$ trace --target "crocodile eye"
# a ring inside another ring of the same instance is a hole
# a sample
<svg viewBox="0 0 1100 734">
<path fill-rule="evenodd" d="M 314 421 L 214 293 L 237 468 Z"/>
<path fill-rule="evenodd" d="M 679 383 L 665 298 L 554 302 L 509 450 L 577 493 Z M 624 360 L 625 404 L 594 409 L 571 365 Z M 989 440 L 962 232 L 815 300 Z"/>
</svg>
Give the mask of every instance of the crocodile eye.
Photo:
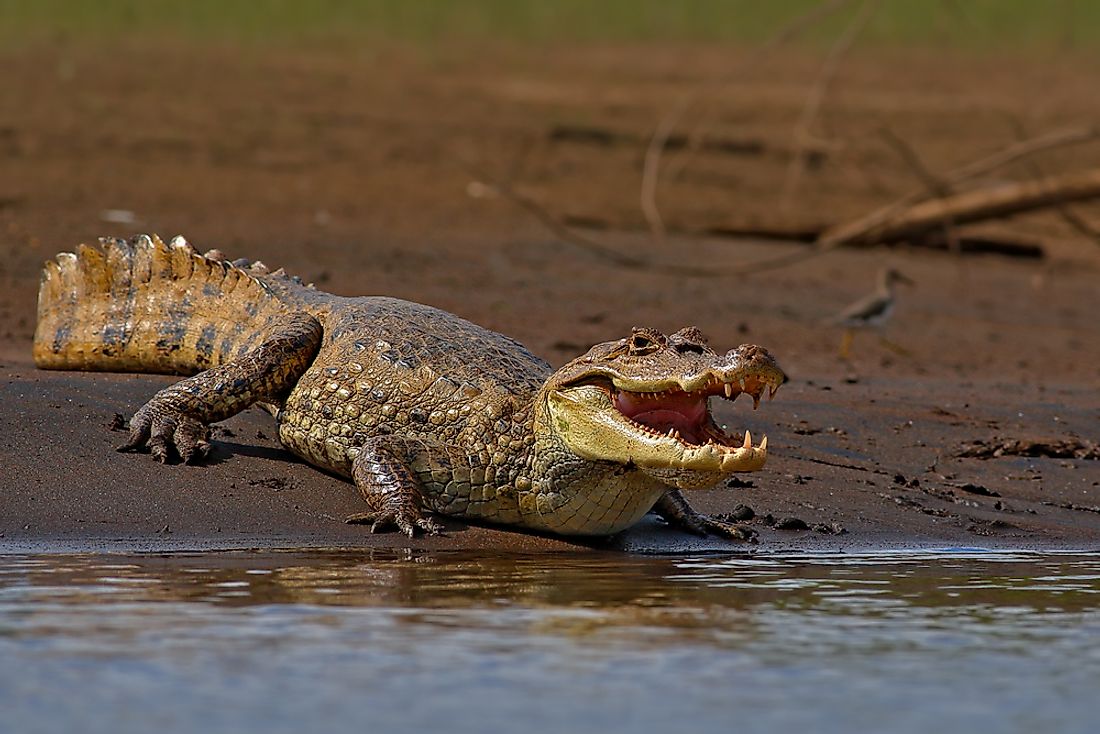
<svg viewBox="0 0 1100 734">
<path fill-rule="evenodd" d="M 630 337 L 629 344 L 630 353 L 637 356 L 649 354 L 660 349 L 661 345 L 655 340 L 643 333 L 636 332 Z"/>
</svg>

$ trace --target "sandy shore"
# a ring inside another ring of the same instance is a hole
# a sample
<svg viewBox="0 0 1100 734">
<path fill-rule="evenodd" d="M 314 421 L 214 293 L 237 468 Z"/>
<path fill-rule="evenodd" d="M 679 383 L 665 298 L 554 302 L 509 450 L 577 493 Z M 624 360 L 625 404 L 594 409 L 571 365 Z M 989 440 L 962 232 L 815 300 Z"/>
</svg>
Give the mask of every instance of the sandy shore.
<svg viewBox="0 0 1100 734">
<path fill-rule="evenodd" d="M 276 446 L 271 418 L 254 410 L 224 423 L 210 467 L 159 466 L 146 455 L 117 455 L 113 416 L 127 417 L 169 378 L 39 372 L 29 363 L 38 275 L 43 260 L 102 234 L 183 233 L 198 246 L 265 261 L 342 295 L 386 294 L 436 305 L 516 338 L 555 365 L 642 324 L 668 331 L 697 324 L 721 350 L 748 341 L 771 349 L 793 381 L 755 414 L 741 401 L 718 416 L 769 438 L 770 465 L 731 486 L 692 495 L 697 508 L 720 513 L 751 507 L 762 550 L 849 550 L 937 545 L 1100 549 L 1100 460 L 1038 454 L 1100 441 L 1100 249 L 1052 211 L 995 223 L 978 230 L 1043 245 L 1045 259 L 949 255 L 909 247 L 838 252 L 786 268 L 735 278 L 672 278 L 659 267 L 625 268 L 561 240 L 478 178 L 480 172 L 507 179 L 564 221 L 597 226 L 586 234 L 645 261 L 725 266 L 798 251 L 804 246 L 707 236 L 727 226 L 804 225 L 858 216 L 911 190 L 920 182 L 874 130 L 888 127 L 922 154 L 925 166 L 944 172 L 1017 140 L 1006 119 L 1019 119 L 1034 133 L 1100 118 L 1093 73 L 1072 58 L 982 58 L 916 50 L 848 58 L 821 115 L 829 137 L 784 208 L 781 200 L 795 126 L 820 59 L 791 51 L 705 101 L 711 144 L 663 180 L 660 202 L 673 235 L 664 243 L 645 235 L 637 201 L 641 153 L 654 123 L 686 83 L 713 78 L 731 59 L 722 49 L 435 49 L 431 58 L 397 48 L 350 58 L 318 48 L 233 50 L 126 42 L 106 53 L 71 43 L 41 44 L 2 52 L 10 90 L 0 101 L 0 477 L 0 550 L 168 549 L 368 545 L 543 551 L 578 547 L 571 542 L 450 522 L 446 536 L 408 541 L 395 534 L 373 536 L 340 520 L 361 507 L 352 485 L 298 462 Z M 880 267 L 897 266 L 917 283 L 903 290 L 887 334 L 905 353 L 890 351 L 873 334 L 860 334 L 849 362 L 836 355 L 841 334 L 822 320 L 869 290 Z M 698 541 L 652 524 L 600 545 L 645 550 L 738 549 L 720 541 Z M 1100 145 L 1052 152 L 1039 161 L 1050 173 L 1100 164 Z M 1096 206 L 1079 205 L 1078 216 L 1100 222 Z M 1022 166 L 1000 172 L 1019 179 L 1035 172 Z"/>
<path fill-rule="evenodd" d="M 690 495 L 697 508 L 722 514 L 752 508 L 760 542 L 755 550 L 806 551 L 958 546 L 1100 549 L 1100 509 L 1086 504 L 1097 491 L 1096 461 L 1034 457 L 962 458 L 953 455 L 978 439 L 992 442 L 994 437 L 1052 435 L 1047 426 L 1080 424 L 1091 419 L 1090 411 L 1065 408 L 1083 398 L 1079 390 L 1017 395 L 1013 407 L 989 407 L 1004 386 L 974 384 L 964 390 L 908 380 L 867 379 L 856 382 L 817 380 L 788 384 L 778 400 L 748 417 L 754 434 L 768 433 L 773 458 L 762 472 L 743 475 L 728 486 Z M 372 535 L 362 527 L 345 525 L 340 519 L 361 508 L 353 485 L 304 465 L 276 444 L 271 417 L 255 409 L 229 420 L 216 431 L 216 450 L 208 466 L 159 465 L 147 455 L 114 453 L 124 434 L 110 428 L 116 414 L 127 415 L 170 378 L 45 372 L 9 364 L 0 376 L 2 424 L 17 427 L 0 440 L 0 463 L 5 469 L 5 490 L 0 501 L 0 550 L 131 550 L 154 551 L 261 547 L 347 546 L 446 549 L 496 549 L 520 552 L 576 549 L 577 543 L 449 520 L 445 536 L 410 539 L 395 533 Z M 662 552 L 697 550 L 738 551 L 748 546 L 690 536 L 667 529 L 654 520 L 616 538 L 581 542 L 580 546 Z M 926 398 L 932 386 L 936 402 L 914 411 L 910 406 Z M 744 405 L 736 405 L 727 417 L 744 420 Z"/>
</svg>

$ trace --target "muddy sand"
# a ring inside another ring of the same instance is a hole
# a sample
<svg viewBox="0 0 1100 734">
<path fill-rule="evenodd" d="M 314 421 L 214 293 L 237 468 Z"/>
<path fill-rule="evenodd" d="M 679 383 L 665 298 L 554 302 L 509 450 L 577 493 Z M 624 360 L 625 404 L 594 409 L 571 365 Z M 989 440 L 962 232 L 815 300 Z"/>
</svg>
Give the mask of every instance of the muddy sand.
<svg viewBox="0 0 1100 734">
<path fill-rule="evenodd" d="M 803 227 L 857 216 L 921 184 L 876 129 L 901 135 L 933 171 L 948 170 L 1011 143 L 1021 128 L 1033 133 L 1100 119 L 1091 66 L 1076 58 L 980 57 L 916 51 L 850 58 L 822 110 L 817 151 L 785 199 L 794 127 L 821 58 L 792 54 L 713 94 L 693 116 L 717 142 L 680 161 L 661 190 L 670 239 L 660 244 L 646 234 L 636 199 L 647 134 L 679 90 L 714 77 L 731 52 L 716 49 L 628 48 L 438 50 L 432 55 L 396 48 L 353 53 L 319 49 L 232 52 L 217 47 L 119 45 L 111 54 L 58 42 L 0 52 L 8 93 L 0 97 L 0 430 L 0 550 L 170 549 L 321 546 L 381 546 L 538 551 L 577 548 L 575 542 L 449 521 L 445 536 L 410 540 L 342 524 L 341 517 L 361 509 L 353 486 L 299 462 L 278 447 L 271 418 L 256 409 L 227 421 L 215 431 L 216 452 L 209 466 L 159 466 L 147 455 L 117 454 L 116 414 L 127 417 L 171 377 L 38 372 L 29 361 L 38 273 L 44 259 L 102 234 L 183 233 L 199 247 L 260 259 L 341 294 L 384 294 L 430 303 L 517 338 L 556 365 L 639 324 L 668 331 L 697 324 L 721 350 L 746 341 L 769 347 L 793 380 L 755 413 L 747 400 L 717 408 L 720 420 L 769 437 L 769 466 L 689 499 L 705 512 L 752 513 L 760 550 L 803 551 L 957 546 L 1098 549 L 1100 541 L 1100 247 L 1054 211 L 968 229 L 1040 245 L 1045 257 L 959 256 L 909 246 L 843 251 L 748 277 L 672 278 L 656 267 L 625 268 L 560 239 L 493 189 L 491 179 L 506 180 L 603 244 L 647 261 L 727 265 L 805 250 L 803 245 L 714 236 L 731 228 L 766 225 Z M 822 321 L 871 288 L 877 271 L 889 264 L 912 278 L 885 333 L 898 352 L 868 333 L 858 334 L 849 361 L 837 357 L 841 332 Z M 651 521 L 624 536 L 583 546 L 638 550 L 737 549 L 722 541 L 684 536 Z M 1036 164 L 1049 173 L 1100 164 L 1100 146 L 1041 155 Z M 1100 209 L 1078 204 L 1073 213 L 1100 226 Z M 999 173 L 1017 179 L 1034 173 L 1024 166 Z"/>
</svg>

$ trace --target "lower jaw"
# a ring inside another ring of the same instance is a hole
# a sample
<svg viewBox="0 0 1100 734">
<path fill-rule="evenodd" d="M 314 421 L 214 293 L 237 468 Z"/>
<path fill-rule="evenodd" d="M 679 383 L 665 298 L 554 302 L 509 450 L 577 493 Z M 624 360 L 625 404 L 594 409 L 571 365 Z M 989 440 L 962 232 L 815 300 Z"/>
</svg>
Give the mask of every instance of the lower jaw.
<svg viewBox="0 0 1100 734">
<path fill-rule="evenodd" d="M 699 490 L 711 488 L 730 475 L 717 470 L 700 470 L 669 467 L 671 468 L 646 468 L 641 470 L 668 486 L 686 490 Z"/>
</svg>

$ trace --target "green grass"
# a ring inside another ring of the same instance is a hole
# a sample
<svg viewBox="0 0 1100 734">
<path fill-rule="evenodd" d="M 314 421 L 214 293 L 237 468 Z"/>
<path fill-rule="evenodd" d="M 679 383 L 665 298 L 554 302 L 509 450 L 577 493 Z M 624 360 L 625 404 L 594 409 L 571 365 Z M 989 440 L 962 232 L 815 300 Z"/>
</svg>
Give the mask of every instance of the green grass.
<svg viewBox="0 0 1100 734">
<path fill-rule="evenodd" d="M 44 38 L 107 40 L 138 35 L 156 35 L 235 42 L 288 43 L 299 41 L 370 41 L 384 39 L 422 43 L 453 39 L 551 43 L 683 41 L 761 42 L 791 18 L 820 4 L 820 0 L 197 0 L 0 0 L 0 39 L 7 43 Z M 934 45 L 985 48 L 1029 46 L 1093 48 L 1100 44 L 1100 3 L 1093 0 L 885 0 L 860 38 L 863 44 Z M 840 32 L 861 0 L 856 0 L 806 33 L 805 43 L 826 43 Z"/>
</svg>

